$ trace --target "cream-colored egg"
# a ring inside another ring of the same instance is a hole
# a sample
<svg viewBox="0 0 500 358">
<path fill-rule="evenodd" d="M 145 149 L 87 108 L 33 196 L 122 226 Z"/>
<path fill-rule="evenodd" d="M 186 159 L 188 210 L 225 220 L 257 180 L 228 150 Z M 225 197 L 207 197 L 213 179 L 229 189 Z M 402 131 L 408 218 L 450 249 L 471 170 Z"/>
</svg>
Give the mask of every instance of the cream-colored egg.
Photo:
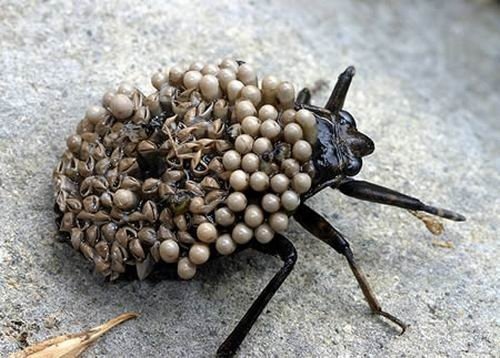
<svg viewBox="0 0 500 358">
<path fill-rule="evenodd" d="M 288 224 L 289 220 L 287 215 L 285 213 L 281 212 L 277 212 L 272 214 L 271 214 L 269 218 L 269 224 L 274 231 L 280 233 L 285 233 L 288 228 Z"/>
<path fill-rule="evenodd" d="M 232 188 L 237 191 L 243 191 L 247 189 L 249 185 L 249 175 L 245 172 L 242 170 L 238 169 L 232 173 L 230 177 L 229 182 Z"/>
<path fill-rule="evenodd" d="M 300 170 L 300 165 L 297 160 L 296 160 L 292 158 L 288 158 L 283 161 L 281 165 L 281 171 L 290 178 L 294 177 Z"/>
<path fill-rule="evenodd" d="M 303 131 L 301 127 L 301 126 L 296 123 L 290 123 L 285 126 L 284 131 L 284 138 L 287 143 L 293 144 L 297 142 L 299 140 L 303 138 Z"/>
<path fill-rule="evenodd" d="M 89 107 L 88 107 L 85 114 L 85 118 L 89 120 L 92 125 L 95 125 L 103 121 L 108 113 L 106 109 L 105 108 L 101 106 L 94 105 Z"/>
<path fill-rule="evenodd" d="M 306 193 L 311 187 L 312 183 L 311 178 L 308 174 L 304 173 L 297 173 L 292 179 L 292 187 L 297 193 L 302 194 Z"/>
<path fill-rule="evenodd" d="M 268 189 L 269 185 L 269 178 L 267 174 L 261 171 L 258 171 L 251 174 L 249 183 L 251 188 L 256 191 L 258 192 L 262 192 Z"/>
<path fill-rule="evenodd" d="M 67 139 L 66 143 L 69 150 L 74 153 L 79 153 L 82 143 L 82 138 L 80 135 L 74 134 L 76 135 L 70 135 Z"/>
<path fill-rule="evenodd" d="M 270 120 L 277 120 L 278 116 L 278 112 L 276 108 L 272 105 L 268 104 L 262 106 L 259 110 L 258 114 L 259 118 L 261 121 Z"/>
<path fill-rule="evenodd" d="M 279 196 L 275 195 L 276 194 L 267 193 L 262 197 L 261 204 L 262 208 L 267 212 L 272 213 L 276 212 L 280 209 L 281 205 L 281 201 Z"/>
<path fill-rule="evenodd" d="M 248 116 L 243 119 L 241 123 L 241 128 L 243 132 L 243 133 L 253 136 L 251 137 L 256 137 L 259 135 L 261 122 L 258 117 L 252 116 Z"/>
<path fill-rule="evenodd" d="M 187 257 L 184 257 L 179 260 L 177 267 L 177 271 L 179 278 L 187 280 L 193 278 L 196 273 L 196 265 L 191 262 Z"/>
<path fill-rule="evenodd" d="M 228 68 L 223 68 L 218 72 L 216 76 L 219 81 L 220 85 L 220 86 L 223 90 L 227 92 L 227 88 L 229 83 L 237 78 L 235 72 Z"/>
<path fill-rule="evenodd" d="M 249 242 L 252 238 L 253 236 L 253 230 L 245 224 L 241 223 L 237 223 L 239 224 L 236 224 L 232 231 L 232 235 L 231 236 L 236 243 L 241 244 L 245 244 Z"/>
<path fill-rule="evenodd" d="M 114 91 L 106 91 L 103 96 L 102 99 L 102 103 L 103 107 L 108 108 L 109 108 L 112 99 L 116 94 L 116 92 Z"/>
<path fill-rule="evenodd" d="M 134 108 L 133 102 L 131 101 L 129 97 L 123 94 L 115 94 L 109 103 L 110 110 L 114 117 L 121 120 L 128 118 L 132 115 Z"/>
<path fill-rule="evenodd" d="M 203 96 L 206 100 L 211 101 L 216 99 L 221 96 L 221 92 L 219 86 L 219 82 L 218 80 L 214 75 L 210 74 L 205 74 L 201 79 L 199 83 L 199 85 L 201 92 Z"/>
<path fill-rule="evenodd" d="M 256 154 L 252 153 L 248 153 L 242 158 L 241 163 L 241 168 L 246 172 L 251 174 L 252 173 L 256 172 L 259 168 L 260 160 L 258 156 Z"/>
<path fill-rule="evenodd" d="M 308 110 L 304 109 L 300 109 L 296 114 L 295 118 L 296 122 L 302 126 L 304 128 L 310 128 L 315 126 L 316 124 L 316 120 L 313 113 Z"/>
<path fill-rule="evenodd" d="M 206 222 L 199 224 L 196 233 L 199 240 L 206 243 L 210 243 L 215 241 L 218 235 L 216 227 L 212 223 Z"/>
<path fill-rule="evenodd" d="M 234 145 L 235 149 L 241 154 L 246 154 L 252 151 L 254 142 L 253 137 L 247 134 L 240 134 L 236 139 Z"/>
<path fill-rule="evenodd" d="M 189 67 L 189 70 L 201 72 L 201 71 L 205 65 L 204 64 L 204 63 L 200 61 L 196 61 L 196 62 L 191 63 Z"/>
<path fill-rule="evenodd" d="M 224 58 L 219 65 L 220 68 L 223 69 L 229 69 L 235 73 L 239 70 L 238 69 L 239 65 L 238 64 L 234 59 L 230 58 Z"/>
<path fill-rule="evenodd" d="M 296 111 L 293 109 L 288 109 L 284 111 L 283 111 L 280 118 L 281 124 L 284 126 L 288 125 L 290 123 L 295 123 Z"/>
<path fill-rule="evenodd" d="M 181 66 L 177 65 L 175 65 L 170 69 L 169 76 L 169 83 L 174 86 L 176 86 L 180 85 L 183 81 L 184 74 L 185 72 Z"/>
<path fill-rule="evenodd" d="M 151 80 L 151 84 L 158 90 L 160 90 L 163 84 L 168 83 L 168 76 L 165 72 L 161 71 L 158 71 L 152 75 Z"/>
<path fill-rule="evenodd" d="M 281 196 L 281 203 L 284 209 L 288 211 L 294 211 L 300 204 L 300 196 L 295 192 L 291 190 L 286 190 Z"/>
<path fill-rule="evenodd" d="M 217 65 L 211 64 L 207 64 L 201 69 L 201 73 L 204 75 L 214 75 L 214 76 L 219 72 L 219 68 Z"/>
<path fill-rule="evenodd" d="M 295 159 L 303 163 L 307 161 L 311 158 L 312 154 L 312 148 L 308 141 L 303 140 L 299 140 L 294 143 L 292 150 L 292 154 Z"/>
<path fill-rule="evenodd" d="M 262 136 L 267 138 L 271 140 L 275 140 L 281 133 L 281 128 L 279 124 L 274 120 L 268 119 L 263 122 L 260 127 L 260 132 Z"/>
<path fill-rule="evenodd" d="M 198 88 L 200 82 L 203 76 L 199 71 L 190 70 L 184 74 L 183 81 L 184 86 L 188 89 L 191 89 Z"/>
<path fill-rule="evenodd" d="M 117 93 L 126 95 L 127 97 L 131 98 L 132 96 L 137 90 L 131 83 L 127 82 L 121 82 L 117 89 Z"/>
<path fill-rule="evenodd" d="M 225 153 L 224 154 L 222 158 L 222 162 L 226 170 L 233 171 L 239 168 L 241 163 L 241 154 L 234 150 L 230 150 Z"/>
<path fill-rule="evenodd" d="M 253 152 L 259 155 L 263 154 L 263 153 L 272 151 L 273 147 L 271 141 L 267 138 L 263 137 L 259 137 L 254 141 L 253 148 Z"/>
<path fill-rule="evenodd" d="M 293 107 L 294 102 L 295 98 L 295 90 L 293 85 L 289 82 L 285 81 L 286 82 L 281 82 L 277 90 L 276 95 L 278 99 L 280 104 L 283 108 L 288 108 L 286 109 Z"/>
<path fill-rule="evenodd" d="M 262 98 L 262 96 L 261 92 L 258 87 L 257 87 L 253 85 L 246 85 L 241 91 L 241 98 L 249 100 L 253 105 L 257 108 L 261 102 Z"/>
<path fill-rule="evenodd" d="M 269 224 L 265 223 L 255 229 L 255 237 L 258 242 L 262 244 L 266 244 L 270 242 L 274 237 L 275 233 L 274 231 Z"/>
<path fill-rule="evenodd" d="M 242 89 L 244 85 L 241 81 L 237 80 L 231 80 L 227 85 L 227 96 L 230 103 L 234 103 L 239 97 Z M 241 108 L 240 111 L 242 111 Z"/>
<path fill-rule="evenodd" d="M 116 207 L 123 210 L 130 210 L 136 207 L 137 203 L 138 203 L 138 199 L 136 194 L 130 190 L 124 189 L 119 189 L 114 193 L 113 198 L 113 202 Z"/>
<path fill-rule="evenodd" d="M 257 113 L 255 107 L 251 101 L 247 100 L 242 100 L 235 104 L 235 111 L 236 119 L 240 122 L 246 117 L 251 116 L 255 116 Z"/>
<path fill-rule="evenodd" d="M 195 243 L 190 247 L 189 252 L 189 260 L 193 263 L 197 265 L 200 265 L 208 261 L 208 260 L 210 256 L 210 250 L 206 244 L 199 243 Z"/>
<path fill-rule="evenodd" d="M 245 195 L 243 193 L 239 192 L 233 192 L 227 197 L 226 202 L 226 203 L 230 210 L 234 212 L 240 212 L 244 210 L 246 208 L 247 204 L 247 199 Z"/>
<path fill-rule="evenodd" d="M 171 239 L 167 239 L 160 244 L 159 252 L 161 259 L 167 263 L 172 263 L 177 261 L 179 257 L 180 250 L 179 246 L 177 242 Z"/>
<path fill-rule="evenodd" d="M 264 219 L 264 215 L 262 210 L 259 206 L 252 204 L 245 209 L 244 218 L 245 224 L 249 226 L 251 228 L 255 228 L 262 224 Z"/>
<path fill-rule="evenodd" d="M 214 214 L 216 223 L 222 226 L 229 226 L 233 224 L 235 220 L 235 216 L 233 212 L 227 207 L 221 207 L 216 210 Z"/>
<path fill-rule="evenodd" d="M 275 103 L 277 90 L 280 83 L 279 79 L 274 76 L 270 75 L 265 77 L 262 80 L 262 86 L 263 102 L 267 104 L 271 104 Z"/>
<path fill-rule="evenodd" d="M 240 81 L 246 85 L 252 85 L 256 86 L 257 84 L 257 77 L 255 71 L 252 66 L 246 63 L 243 64 L 238 67 L 237 77 Z"/>
<path fill-rule="evenodd" d="M 216 250 L 222 255 L 229 255 L 233 253 L 236 249 L 237 245 L 232 238 L 230 234 L 226 234 L 219 236 L 219 237 L 216 241 Z"/>
<path fill-rule="evenodd" d="M 272 190 L 277 193 L 282 193 L 288 189 L 290 181 L 288 177 L 285 175 L 281 173 L 275 175 L 271 178 L 270 183 Z"/>
</svg>

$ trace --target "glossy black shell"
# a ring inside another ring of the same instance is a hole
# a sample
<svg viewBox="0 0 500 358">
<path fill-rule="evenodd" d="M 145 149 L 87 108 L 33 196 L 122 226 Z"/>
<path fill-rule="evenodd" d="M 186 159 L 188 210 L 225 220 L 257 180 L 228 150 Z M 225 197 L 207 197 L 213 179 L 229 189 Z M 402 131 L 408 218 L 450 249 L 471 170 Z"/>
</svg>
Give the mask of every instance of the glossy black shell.
<svg viewBox="0 0 500 358">
<path fill-rule="evenodd" d="M 322 108 L 306 105 L 302 105 L 298 107 L 310 110 L 315 116 L 317 124 L 317 139 L 313 148 L 312 160 L 315 168 L 313 179 L 313 185 L 310 191 L 303 196 L 305 200 L 328 186 L 335 186 L 339 183 L 346 177 L 355 176 L 361 170 L 362 164 L 361 156 L 367 155 L 373 152 L 374 148 L 374 142 L 363 134 L 357 131 L 356 124 L 353 117 L 347 111 L 340 111 L 339 115 L 334 115 L 329 111 Z"/>
</svg>

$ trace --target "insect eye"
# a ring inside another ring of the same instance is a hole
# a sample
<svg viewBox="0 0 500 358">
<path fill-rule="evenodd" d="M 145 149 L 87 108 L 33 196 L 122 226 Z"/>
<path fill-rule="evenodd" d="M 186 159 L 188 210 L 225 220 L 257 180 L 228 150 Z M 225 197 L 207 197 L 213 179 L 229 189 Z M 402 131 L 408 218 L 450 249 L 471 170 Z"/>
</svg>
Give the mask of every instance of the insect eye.
<svg viewBox="0 0 500 358">
<path fill-rule="evenodd" d="M 353 158 L 351 159 L 350 159 L 345 172 L 346 172 L 347 176 L 354 176 L 358 174 L 361 169 L 362 165 L 362 161 L 361 158 Z"/>
<path fill-rule="evenodd" d="M 349 125 L 355 128 L 356 128 L 356 123 L 352 115 L 346 111 L 343 111 L 343 110 L 339 112 L 340 118 L 340 124 L 345 125 Z"/>
</svg>

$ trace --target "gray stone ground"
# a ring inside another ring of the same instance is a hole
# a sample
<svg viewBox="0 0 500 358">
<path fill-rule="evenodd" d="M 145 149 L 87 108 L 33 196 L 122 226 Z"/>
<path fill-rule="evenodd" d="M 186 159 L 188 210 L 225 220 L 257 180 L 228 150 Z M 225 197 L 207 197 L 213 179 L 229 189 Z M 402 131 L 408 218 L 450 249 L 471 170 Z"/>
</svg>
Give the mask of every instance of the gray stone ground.
<svg viewBox="0 0 500 358">
<path fill-rule="evenodd" d="M 357 116 L 360 128 L 375 140 L 378 150 L 366 161 L 361 177 L 390 186 L 464 213 L 469 221 L 461 224 L 446 222 L 446 233 L 435 239 L 423 225 L 405 211 L 352 200 L 328 189 L 310 202 L 348 236 L 384 307 L 412 325 L 401 338 L 391 325 L 371 315 L 343 259 L 294 224 L 289 232 L 301 255 L 295 270 L 280 290 L 241 347 L 240 356 L 500 356 L 499 261 L 498 231 L 500 227 L 500 5 L 491 1 L 404 2 L 328 1 L 205 2 L 111 1 L 102 6 L 89 1 L 4 1 L 0 2 L 0 302 L 0 352 L 5 354 L 47 337 L 88 328 L 125 311 L 140 311 L 141 317 L 114 330 L 89 350 L 86 356 L 211 356 L 279 266 L 278 260 L 249 253 L 209 264 L 193 282 L 122 282 L 110 285 L 91 272 L 85 261 L 65 245 L 55 242 L 50 177 L 66 136 L 72 132 L 88 104 L 98 102 L 104 90 L 127 78 L 149 92 L 148 75 L 158 68 L 179 61 L 218 58 L 230 54 L 253 63 L 264 74 L 273 73 L 303 86 L 326 80 L 330 85 L 345 65 L 354 64 L 359 70 L 346 106 Z M 325 86 L 318 94 L 316 103 L 323 103 L 329 91 Z M 452 248 L 442 248 L 435 240 L 454 243 Z"/>
</svg>

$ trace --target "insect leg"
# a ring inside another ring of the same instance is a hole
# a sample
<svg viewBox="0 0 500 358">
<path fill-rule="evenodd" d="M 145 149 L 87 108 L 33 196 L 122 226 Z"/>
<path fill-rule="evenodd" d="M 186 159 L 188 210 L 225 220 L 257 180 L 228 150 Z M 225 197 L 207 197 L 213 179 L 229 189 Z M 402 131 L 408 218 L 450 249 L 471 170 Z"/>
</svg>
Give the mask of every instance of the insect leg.
<svg viewBox="0 0 500 358">
<path fill-rule="evenodd" d="M 353 66 L 349 66 L 338 78 L 337 82 L 325 106 L 325 108 L 331 111 L 332 113 L 337 114 L 343 107 L 346 96 L 353 77 L 354 77 L 355 73 L 355 69 Z"/>
<path fill-rule="evenodd" d="M 399 207 L 410 210 L 422 211 L 431 214 L 451 220 L 456 221 L 465 221 L 465 217 L 462 215 L 449 210 L 435 207 L 424 204 L 420 200 L 381 186 L 369 182 L 349 179 L 340 184 L 338 188 L 343 194 L 354 197 L 358 199 Z"/>
<path fill-rule="evenodd" d="M 253 303 L 244 316 L 232 332 L 221 345 L 217 352 L 217 356 L 222 357 L 233 356 L 240 345 L 263 310 L 292 270 L 297 259 L 297 255 L 294 245 L 287 239 L 280 235 L 276 235 L 274 239 L 268 244 L 263 245 L 258 243 L 252 247 L 264 253 L 274 255 L 278 255 L 284 263 L 283 267 L 278 271 Z"/>
<path fill-rule="evenodd" d="M 302 105 L 304 104 L 309 105 L 311 100 L 311 93 L 309 89 L 308 88 L 304 88 L 298 93 L 297 98 L 295 103 L 298 105 Z"/>
<path fill-rule="evenodd" d="M 334 249 L 346 258 L 351 269 L 358 283 L 369 306 L 373 313 L 386 318 L 399 326 L 402 330 L 401 335 L 405 332 L 407 325 L 398 318 L 388 313 L 383 310 L 368 282 L 366 277 L 361 269 L 354 259 L 353 254 L 348 243 L 340 232 L 335 229 L 330 223 L 319 214 L 304 204 L 302 204 L 294 214 L 294 218 L 308 231 Z"/>
</svg>

